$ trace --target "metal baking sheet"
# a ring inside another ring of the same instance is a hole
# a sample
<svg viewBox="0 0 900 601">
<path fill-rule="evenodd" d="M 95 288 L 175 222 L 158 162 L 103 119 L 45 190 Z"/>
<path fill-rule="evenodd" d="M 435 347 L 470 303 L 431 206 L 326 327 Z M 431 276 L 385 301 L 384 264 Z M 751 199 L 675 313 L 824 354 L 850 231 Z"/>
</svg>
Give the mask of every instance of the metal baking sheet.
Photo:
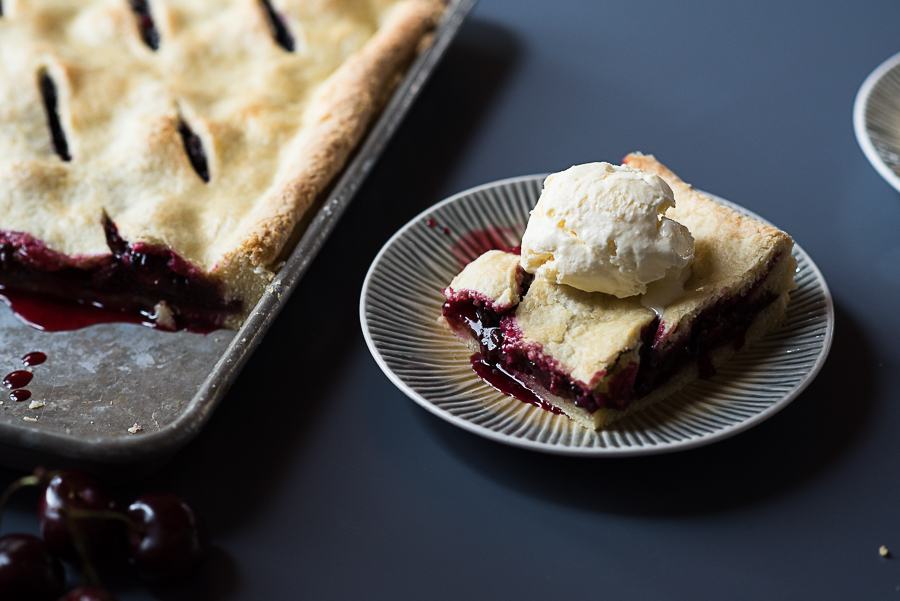
<svg viewBox="0 0 900 601">
<path fill-rule="evenodd" d="M 21 357 L 32 351 L 46 352 L 47 362 L 33 367 L 34 380 L 26 387 L 34 394 L 29 401 L 13 402 L 0 393 L 0 464 L 29 470 L 37 465 L 82 465 L 104 470 L 148 471 L 162 464 L 199 432 L 276 317 L 376 161 L 477 0 L 451 0 L 430 46 L 418 56 L 353 158 L 326 197 L 272 285 L 239 331 L 221 330 L 207 335 L 162 332 L 130 324 L 104 324 L 68 332 L 41 332 L 23 324 L 8 310 L 0 307 L 0 368 L 6 373 L 22 368 Z M 142 429 L 134 434 L 128 430 L 136 424 Z"/>
</svg>

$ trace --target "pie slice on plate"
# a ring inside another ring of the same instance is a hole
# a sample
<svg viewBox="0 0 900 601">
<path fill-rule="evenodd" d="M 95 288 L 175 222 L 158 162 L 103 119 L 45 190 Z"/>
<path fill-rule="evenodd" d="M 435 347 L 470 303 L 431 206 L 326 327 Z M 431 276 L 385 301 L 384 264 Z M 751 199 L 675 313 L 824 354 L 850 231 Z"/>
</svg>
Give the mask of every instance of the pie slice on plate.
<svg viewBox="0 0 900 601">
<path fill-rule="evenodd" d="M 0 284 L 7 290 L 41 291 L 113 307 L 155 312 L 163 326 L 239 327 L 269 284 L 303 224 L 309 208 L 336 175 L 439 18 L 445 3 L 436 0 L 3 0 L 0 15 Z"/>
<path fill-rule="evenodd" d="M 597 429 L 665 398 L 699 377 L 711 377 L 716 369 L 741 349 L 760 339 L 783 321 L 796 268 L 790 235 L 742 215 L 695 190 L 652 157 L 635 153 L 626 157 L 624 164 L 660 176 L 673 190 L 676 204 L 665 216 L 687 226 L 695 241 L 694 260 L 684 294 L 657 312 L 642 305 L 638 296 L 621 298 L 599 292 L 586 292 L 529 275 L 520 267 L 518 251 L 489 251 L 465 267 L 444 291 L 443 322 L 473 350 L 472 363 L 477 373 L 503 392 L 548 402 L 585 427 Z"/>
</svg>

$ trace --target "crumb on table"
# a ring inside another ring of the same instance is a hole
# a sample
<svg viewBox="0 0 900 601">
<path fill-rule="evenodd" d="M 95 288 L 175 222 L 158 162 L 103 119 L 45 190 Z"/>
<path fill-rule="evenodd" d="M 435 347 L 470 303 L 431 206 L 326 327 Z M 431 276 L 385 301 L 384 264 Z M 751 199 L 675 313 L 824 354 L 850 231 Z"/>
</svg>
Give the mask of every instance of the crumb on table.
<svg viewBox="0 0 900 601">
<path fill-rule="evenodd" d="M 137 433 L 142 431 L 142 426 L 138 425 L 140 424 L 135 423 L 133 426 L 128 428 L 127 431 L 131 434 L 137 434 Z"/>
<path fill-rule="evenodd" d="M 882 545 L 879 549 L 879 555 L 882 557 L 888 557 L 890 556 L 890 552 L 888 548 L 886 546 Z"/>
</svg>

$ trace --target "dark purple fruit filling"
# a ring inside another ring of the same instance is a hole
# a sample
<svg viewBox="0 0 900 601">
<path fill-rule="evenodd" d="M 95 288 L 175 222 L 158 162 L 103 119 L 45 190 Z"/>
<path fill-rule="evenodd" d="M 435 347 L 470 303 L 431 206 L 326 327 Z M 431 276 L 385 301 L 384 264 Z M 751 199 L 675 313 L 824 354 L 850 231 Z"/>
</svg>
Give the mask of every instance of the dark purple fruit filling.
<svg viewBox="0 0 900 601">
<path fill-rule="evenodd" d="M 53 145 L 55 151 L 62 160 L 67 161 L 71 161 L 66 137 L 61 124 L 58 112 L 58 98 L 55 84 L 46 71 L 42 70 L 39 74 L 39 85 L 44 104 Z"/>
<path fill-rule="evenodd" d="M 201 140 L 182 119 L 179 124 L 179 131 L 184 145 L 185 151 L 193 167 L 202 180 L 207 184 L 210 179 L 207 158 Z"/>
<path fill-rule="evenodd" d="M 131 245 L 121 238 L 113 222 L 106 218 L 104 225 L 111 254 L 98 257 L 70 257 L 47 248 L 45 244 L 26 233 L 0 231 L 0 295 L 24 321 L 41 329 L 52 331 L 75 329 L 96 323 L 117 322 L 141 323 L 165 329 L 186 330 L 205 332 L 221 327 L 229 315 L 238 314 L 242 309 L 240 300 L 225 301 L 220 283 L 213 281 L 170 249 L 151 247 L 142 243 Z M 172 308 L 174 324 L 167 320 L 157 321 L 154 311 L 160 301 Z"/>
<path fill-rule="evenodd" d="M 295 46 L 294 38 L 289 31 L 281 16 L 276 12 L 268 0 L 260 0 L 263 9 L 265 13 L 274 38 L 277 44 L 289 52 L 294 52 Z"/>
<path fill-rule="evenodd" d="M 139 30 L 142 38 L 146 45 L 155 51 L 159 48 L 160 37 L 151 13 L 147 0 L 129 0 L 129 3 L 137 19 Z"/>
</svg>

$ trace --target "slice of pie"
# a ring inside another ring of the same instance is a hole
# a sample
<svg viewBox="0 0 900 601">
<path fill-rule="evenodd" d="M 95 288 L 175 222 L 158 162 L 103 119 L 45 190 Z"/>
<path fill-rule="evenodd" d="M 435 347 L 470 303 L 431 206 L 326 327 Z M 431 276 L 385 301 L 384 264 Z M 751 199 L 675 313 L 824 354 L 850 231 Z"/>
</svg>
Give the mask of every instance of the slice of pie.
<svg viewBox="0 0 900 601">
<path fill-rule="evenodd" d="M 445 3 L 433 0 L 0 0 L 0 285 L 7 289 L 42 291 L 116 307 L 164 308 L 171 324 L 238 327 L 270 283 L 311 205 L 336 175 L 439 18 Z"/>
<path fill-rule="evenodd" d="M 478 374 L 504 392 L 532 394 L 556 407 L 583 426 L 596 429 L 665 398 L 699 377 L 711 377 L 717 368 L 738 351 L 761 338 L 783 321 L 796 268 L 791 239 L 786 233 L 735 212 L 693 189 L 653 157 L 635 153 L 626 157 L 624 164 L 660 176 L 673 190 L 676 204 L 665 216 L 687 226 L 695 240 L 694 259 L 684 293 L 658 314 L 641 304 L 639 296 L 621 298 L 598 292 L 586 292 L 529 275 L 521 268 L 517 251 L 489 251 L 471 263 L 444 290 L 443 322 L 475 352 L 471 359 Z"/>
</svg>

